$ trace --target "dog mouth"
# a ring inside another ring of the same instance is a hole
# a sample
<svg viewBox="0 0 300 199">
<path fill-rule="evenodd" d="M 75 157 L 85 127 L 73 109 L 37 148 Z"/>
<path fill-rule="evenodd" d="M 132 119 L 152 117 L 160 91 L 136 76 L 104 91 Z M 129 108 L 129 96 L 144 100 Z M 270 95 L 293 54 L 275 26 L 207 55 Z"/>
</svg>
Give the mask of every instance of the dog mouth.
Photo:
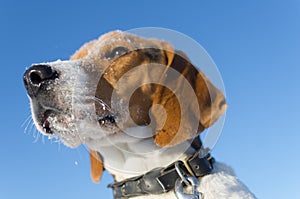
<svg viewBox="0 0 300 199">
<path fill-rule="evenodd" d="M 53 135 L 57 133 L 57 127 L 59 126 L 61 127 L 63 126 L 66 127 L 60 130 L 65 130 L 70 123 L 76 123 L 75 119 L 81 118 L 80 114 L 75 113 L 73 117 L 68 118 L 62 117 L 58 117 L 58 115 L 57 111 L 49 109 L 45 109 L 47 110 L 43 110 L 41 115 L 40 118 L 39 126 L 41 127 L 43 132 L 48 135 Z M 102 128 L 115 126 L 117 122 L 117 116 L 108 110 L 107 112 L 103 112 L 99 115 L 97 115 L 95 119 Z M 79 121 L 76 122 L 80 122 L 81 121 Z"/>
<path fill-rule="evenodd" d="M 42 115 L 41 121 L 41 125 L 43 129 L 46 134 L 53 134 L 53 132 L 50 126 L 50 123 L 49 118 L 53 113 L 54 112 L 50 110 L 46 110 Z"/>
</svg>

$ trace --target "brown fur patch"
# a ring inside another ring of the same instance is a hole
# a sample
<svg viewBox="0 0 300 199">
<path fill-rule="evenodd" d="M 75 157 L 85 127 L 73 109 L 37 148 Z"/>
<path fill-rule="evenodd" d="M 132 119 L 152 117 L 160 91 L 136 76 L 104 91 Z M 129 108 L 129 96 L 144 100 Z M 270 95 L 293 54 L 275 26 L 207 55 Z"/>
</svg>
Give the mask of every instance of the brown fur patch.
<svg viewBox="0 0 300 199">
<path fill-rule="evenodd" d="M 104 168 L 103 163 L 101 157 L 96 151 L 90 150 L 90 157 L 91 173 L 91 177 L 93 181 L 94 182 L 96 183 L 100 181 Z"/>
</svg>

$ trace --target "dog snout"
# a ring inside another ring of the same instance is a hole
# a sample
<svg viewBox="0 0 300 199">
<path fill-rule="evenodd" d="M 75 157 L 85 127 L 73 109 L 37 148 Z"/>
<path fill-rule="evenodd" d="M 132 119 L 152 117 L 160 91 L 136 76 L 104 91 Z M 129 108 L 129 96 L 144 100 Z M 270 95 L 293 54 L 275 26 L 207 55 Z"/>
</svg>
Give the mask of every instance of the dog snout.
<svg viewBox="0 0 300 199">
<path fill-rule="evenodd" d="M 37 64 L 39 65 L 34 65 L 25 71 L 23 78 L 25 87 L 30 97 L 32 97 L 36 96 L 39 90 L 43 83 L 47 82 L 45 81 L 53 80 L 57 78 L 58 78 L 58 73 L 54 70 L 53 70 L 51 66 L 46 64 Z"/>
</svg>

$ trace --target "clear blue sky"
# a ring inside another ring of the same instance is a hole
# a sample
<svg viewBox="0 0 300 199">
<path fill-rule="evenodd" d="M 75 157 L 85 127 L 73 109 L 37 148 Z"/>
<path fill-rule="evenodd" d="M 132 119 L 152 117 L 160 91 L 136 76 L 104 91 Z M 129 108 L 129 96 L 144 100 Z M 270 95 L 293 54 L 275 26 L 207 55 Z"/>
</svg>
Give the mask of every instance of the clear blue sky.
<svg viewBox="0 0 300 199">
<path fill-rule="evenodd" d="M 160 0 L 144 1 L 121 1 L 115 0 L 110 3 L 99 3 L 102 1 L 66 1 L 60 0 L 42 1 L 0 0 L 0 38 L 1 76 L 0 80 L 1 96 L 0 130 L 1 134 L 0 155 L 0 198 L 6 199 L 33 198 L 55 199 L 112 198 L 112 192 L 105 186 L 113 180 L 106 172 L 100 184 L 93 184 L 89 177 L 89 161 L 87 152 L 83 147 L 73 150 L 39 137 L 35 144 L 35 130 L 30 128 L 24 133 L 25 126 L 21 126 L 29 115 L 29 103 L 22 82 L 22 75 L 25 69 L 33 63 L 66 59 L 85 42 L 98 37 L 102 33 L 117 29 L 126 30 L 139 27 L 154 26 L 169 28 L 179 31 L 195 39 L 206 49 L 218 66 L 224 80 L 229 107 L 223 133 L 213 152 L 217 160 L 225 162 L 234 167 L 238 175 L 260 199 L 287 198 L 300 199 L 300 161 L 299 157 L 300 147 L 300 79 L 300 1 L 294 0 L 213 1 L 196 0 L 192 1 L 164 1 Z"/>
</svg>

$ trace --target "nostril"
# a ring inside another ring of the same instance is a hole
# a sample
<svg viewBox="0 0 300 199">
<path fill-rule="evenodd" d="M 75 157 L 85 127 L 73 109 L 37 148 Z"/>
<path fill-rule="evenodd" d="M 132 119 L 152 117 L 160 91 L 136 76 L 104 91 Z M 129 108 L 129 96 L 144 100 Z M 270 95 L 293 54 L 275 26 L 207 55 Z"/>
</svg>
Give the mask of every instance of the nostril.
<svg viewBox="0 0 300 199">
<path fill-rule="evenodd" d="M 58 77 L 58 75 L 56 71 L 52 70 L 52 67 L 48 65 L 44 65 L 40 64 L 41 65 L 34 65 L 30 68 L 28 70 L 26 75 L 28 80 L 29 80 L 28 84 L 38 85 L 44 81 L 47 80 L 53 80 Z"/>
<path fill-rule="evenodd" d="M 42 78 L 41 77 L 37 72 L 34 71 L 30 73 L 29 77 L 31 81 L 31 83 L 38 85 L 39 84 L 42 82 Z"/>
<path fill-rule="evenodd" d="M 54 70 L 53 70 L 51 66 L 46 64 L 37 64 L 39 65 L 34 65 L 25 71 L 23 78 L 24 83 L 25 87 L 27 90 L 29 95 L 31 96 L 35 96 L 38 92 L 43 83 L 48 81 L 50 80 L 54 80 L 59 77 L 57 72 Z"/>
</svg>

